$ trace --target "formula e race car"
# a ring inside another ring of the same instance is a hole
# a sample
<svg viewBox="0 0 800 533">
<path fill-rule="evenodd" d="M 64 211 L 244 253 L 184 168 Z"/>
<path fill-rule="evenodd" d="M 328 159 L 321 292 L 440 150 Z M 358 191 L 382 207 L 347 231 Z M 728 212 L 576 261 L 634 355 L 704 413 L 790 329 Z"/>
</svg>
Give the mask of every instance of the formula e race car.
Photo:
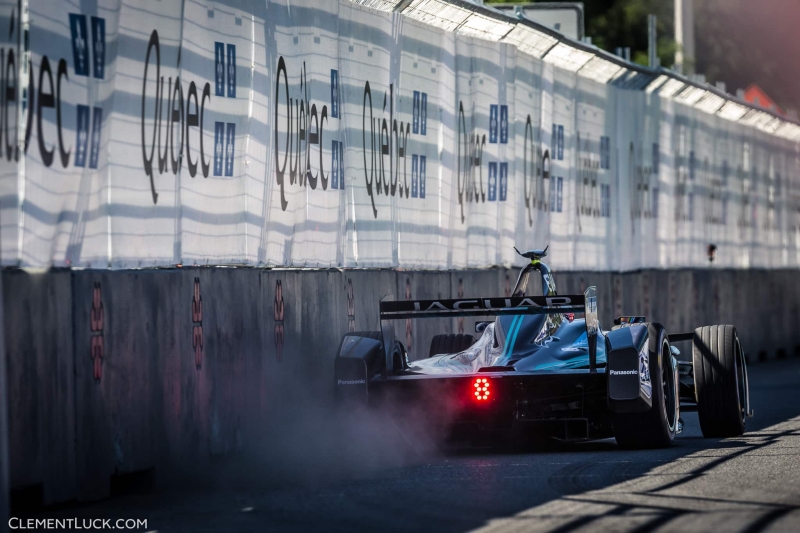
<svg viewBox="0 0 800 533">
<path fill-rule="evenodd" d="M 639 316 L 619 317 L 610 331 L 603 330 L 598 322 L 595 286 L 578 295 L 559 295 L 550 270 L 542 261 L 547 249 L 518 253 L 531 261 L 521 271 L 511 297 L 482 297 L 441 300 L 380 301 L 381 331 L 347 333 L 342 337 L 335 361 L 336 400 L 397 409 L 423 404 L 425 414 L 441 410 L 450 433 L 481 434 L 503 432 L 572 441 L 613 438 L 624 448 L 652 448 L 669 446 L 682 428 L 681 411 L 697 411 L 704 437 L 731 437 L 743 434 L 750 411 L 747 368 L 735 326 L 729 325 L 702 326 L 689 333 L 668 334 L 664 327 Z M 430 342 L 430 356 L 409 363 L 406 348 L 395 337 L 391 321 L 421 319 L 437 319 L 442 326 Z M 493 321 L 475 322 L 476 335 L 448 333 L 456 317 L 492 317 Z M 528 280 L 533 271 L 541 273 L 542 296 L 527 295 Z M 680 352 L 672 343 L 692 341 L 692 360 L 679 361 Z"/>
</svg>

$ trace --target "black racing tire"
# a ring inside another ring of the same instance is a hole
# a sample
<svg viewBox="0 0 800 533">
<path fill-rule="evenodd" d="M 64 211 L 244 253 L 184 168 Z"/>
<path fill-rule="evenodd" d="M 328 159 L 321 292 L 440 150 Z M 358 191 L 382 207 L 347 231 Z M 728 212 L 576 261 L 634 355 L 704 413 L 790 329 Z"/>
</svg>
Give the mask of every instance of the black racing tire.
<svg viewBox="0 0 800 533">
<path fill-rule="evenodd" d="M 704 438 L 724 438 L 742 435 L 745 431 L 747 402 L 747 382 L 744 358 L 736 329 L 733 325 L 714 325 L 697 328 L 694 333 L 692 354 L 693 358 L 693 369 L 699 421 Z"/>
<path fill-rule="evenodd" d="M 676 371 L 666 331 L 663 325 L 651 322 L 648 326 L 649 342 L 649 368 L 652 387 L 652 406 L 648 411 L 637 413 L 614 414 L 613 419 L 614 436 L 620 447 L 626 449 L 642 449 L 663 448 L 671 446 L 675 438 L 679 417 L 679 398 L 677 392 L 677 384 Z"/>
<path fill-rule="evenodd" d="M 435 355 L 450 354 L 460 353 L 470 347 L 475 341 L 473 335 L 469 334 L 441 334 L 433 337 L 430 347 L 429 358 Z"/>
</svg>

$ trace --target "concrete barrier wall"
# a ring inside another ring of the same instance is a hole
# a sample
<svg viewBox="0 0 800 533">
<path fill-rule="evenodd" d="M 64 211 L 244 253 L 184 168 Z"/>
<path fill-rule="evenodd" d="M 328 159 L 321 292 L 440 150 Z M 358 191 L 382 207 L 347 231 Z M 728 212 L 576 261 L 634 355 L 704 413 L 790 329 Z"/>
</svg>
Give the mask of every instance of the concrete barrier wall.
<svg viewBox="0 0 800 533">
<path fill-rule="evenodd" d="M 72 497 L 76 492 L 76 454 L 75 445 L 76 409 L 75 404 L 76 368 L 89 357 L 88 349 L 82 352 L 82 357 L 74 352 L 73 331 L 73 304 L 72 273 L 65 270 L 33 274 L 11 270 L 3 272 L 3 283 L 9 412 L 10 483 L 13 488 L 41 483 L 46 501 L 60 501 Z"/>
<path fill-rule="evenodd" d="M 154 472 L 157 483 L 174 470 L 201 470 L 216 457 L 230 455 L 253 444 L 294 400 L 305 397 L 327 402 L 332 396 L 333 357 L 341 335 L 348 330 L 377 330 L 380 297 L 407 299 L 509 294 L 518 271 L 502 269 L 449 272 L 377 270 L 263 270 L 247 268 L 201 268 L 191 269 L 124 271 L 63 270 L 37 273 L 15 270 L 2 271 L 8 376 L 11 489 L 37 488 L 44 503 L 108 496 L 113 476 L 145 471 Z M 707 270 L 615 273 L 576 272 L 556 274 L 560 293 L 573 293 L 597 285 L 601 324 L 609 328 L 614 315 L 643 314 L 676 332 L 711 323 L 735 323 L 752 362 L 761 351 L 769 357 L 800 350 L 797 318 L 800 314 L 800 294 L 795 271 Z M 472 332 L 475 319 L 395 323 L 396 337 L 408 345 L 411 358 L 427 357 L 429 337 L 440 330 Z"/>
</svg>

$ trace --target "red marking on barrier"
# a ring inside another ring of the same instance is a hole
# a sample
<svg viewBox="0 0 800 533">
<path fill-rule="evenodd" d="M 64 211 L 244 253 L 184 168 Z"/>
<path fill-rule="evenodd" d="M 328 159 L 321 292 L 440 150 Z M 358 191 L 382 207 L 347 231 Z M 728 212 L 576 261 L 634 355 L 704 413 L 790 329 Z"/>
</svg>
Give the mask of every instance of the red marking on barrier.
<svg viewBox="0 0 800 533">
<path fill-rule="evenodd" d="M 203 316 L 203 307 L 202 298 L 200 292 L 200 284 L 199 279 L 197 276 L 194 281 L 194 291 L 192 303 L 192 320 L 194 323 L 198 323 L 202 322 Z"/>
<path fill-rule="evenodd" d="M 411 350 L 413 338 L 413 325 L 411 319 L 406 319 L 405 329 L 406 335 L 406 347 L 407 353 L 411 354 Z M 405 293 L 405 297 L 406 301 L 411 300 L 411 287 L 410 278 L 406 279 Z"/>
<path fill-rule="evenodd" d="M 202 366 L 203 344 L 203 329 L 201 325 L 194 325 L 192 333 L 192 343 L 194 351 L 195 357 L 195 364 L 197 369 L 200 370 Z"/>
<path fill-rule="evenodd" d="M 285 305 L 282 290 L 282 280 L 277 280 L 276 285 L 276 289 L 273 307 L 275 324 L 274 329 L 274 337 L 276 349 L 276 356 L 278 361 L 282 360 L 284 342 L 285 342 L 284 320 L 285 312 Z"/>
<path fill-rule="evenodd" d="M 91 336 L 90 349 L 90 357 L 93 362 L 93 377 L 96 381 L 100 381 L 102 377 L 102 362 L 104 354 L 104 340 L 102 335 Z"/>
<path fill-rule="evenodd" d="M 90 358 L 93 362 L 93 378 L 98 382 L 102 379 L 102 363 L 104 356 L 104 340 L 103 336 L 104 322 L 104 309 L 102 301 L 101 282 L 95 282 L 93 286 L 92 295 L 92 303 L 90 311 L 90 330 L 91 334 L 90 341 Z"/>
<path fill-rule="evenodd" d="M 350 279 L 348 277 L 346 286 L 347 302 L 348 326 L 348 331 L 353 332 L 355 331 L 355 306 L 354 291 L 351 277 Z"/>
<path fill-rule="evenodd" d="M 92 305 L 90 313 L 90 331 L 95 332 L 102 332 L 104 325 L 104 310 L 101 297 L 101 284 L 98 282 L 94 284 L 92 299 Z"/>
<path fill-rule="evenodd" d="M 274 320 L 282 322 L 284 320 L 285 308 L 284 299 L 282 293 L 282 280 L 277 280 L 276 285 L 276 290 L 274 302 Z"/>
<path fill-rule="evenodd" d="M 194 277 L 193 295 L 191 309 L 193 326 L 192 331 L 192 345 L 194 350 L 196 370 L 200 370 L 202 366 L 204 349 L 203 328 L 202 322 L 203 318 L 203 305 L 199 277 Z"/>
</svg>

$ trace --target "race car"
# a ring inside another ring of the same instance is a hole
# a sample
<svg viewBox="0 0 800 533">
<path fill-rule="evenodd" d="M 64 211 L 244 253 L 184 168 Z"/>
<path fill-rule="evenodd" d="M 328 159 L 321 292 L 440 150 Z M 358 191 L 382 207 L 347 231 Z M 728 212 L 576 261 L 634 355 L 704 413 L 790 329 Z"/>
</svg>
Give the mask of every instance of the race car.
<svg viewBox="0 0 800 533">
<path fill-rule="evenodd" d="M 618 317 L 609 332 L 598 323 L 596 288 L 591 286 L 581 295 L 558 295 L 553 274 L 543 261 L 548 248 L 520 253 L 530 261 L 521 271 L 511 296 L 380 302 L 381 331 L 347 333 L 342 337 L 335 361 L 336 399 L 382 408 L 406 409 L 423 404 L 425 413 L 439 412 L 450 434 L 500 433 L 575 441 L 614 438 L 621 447 L 630 449 L 668 447 L 682 430 L 681 411 L 697 411 L 704 437 L 734 437 L 745 432 L 746 418 L 752 415 L 745 357 L 734 325 L 701 326 L 689 333 L 668 334 L 664 327 L 641 316 Z M 409 362 L 405 346 L 394 336 L 393 320 L 439 319 L 445 330 L 431 338 L 429 357 Z M 455 317 L 488 317 L 475 325 L 476 336 L 446 332 Z M 541 275 L 542 295 L 528 295 L 527 285 L 533 271 Z M 692 341 L 692 360 L 679 360 L 680 352 L 673 343 Z"/>
</svg>

